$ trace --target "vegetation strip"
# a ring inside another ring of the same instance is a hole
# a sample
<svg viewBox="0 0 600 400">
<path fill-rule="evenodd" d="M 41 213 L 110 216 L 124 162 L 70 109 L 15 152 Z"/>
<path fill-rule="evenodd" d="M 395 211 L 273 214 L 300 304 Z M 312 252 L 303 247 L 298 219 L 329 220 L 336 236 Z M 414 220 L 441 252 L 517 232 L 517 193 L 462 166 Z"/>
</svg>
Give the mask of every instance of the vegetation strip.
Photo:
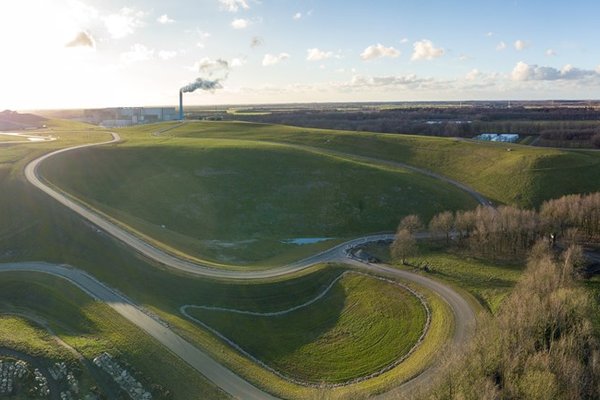
<svg viewBox="0 0 600 400">
<path fill-rule="evenodd" d="M 276 312 L 268 312 L 264 313 L 233 309 L 217 307 L 190 305 L 185 305 L 180 308 L 181 313 L 187 318 L 199 324 L 244 355 L 266 369 L 280 377 L 288 381 L 304 386 L 319 388 L 325 387 L 330 388 L 346 386 L 366 381 L 389 371 L 403 362 L 414 353 L 414 352 L 422 343 L 429 329 L 431 321 L 431 312 L 426 300 L 421 294 L 407 286 L 394 280 L 356 271 L 345 271 L 333 280 L 321 293 L 311 300 L 297 306 L 284 310 Z M 392 363 L 368 375 L 349 380 L 341 383 L 314 383 L 294 378 L 283 373 L 273 368 L 258 358 L 248 352 L 236 343 L 228 338 L 212 327 L 191 315 L 186 311 L 190 308 L 195 308 L 208 310 L 267 317 L 284 315 L 308 306 L 323 298 L 339 280 L 348 274 L 354 274 L 364 276 L 386 282 L 399 287 L 407 291 L 418 298 L 426 313 L 426 321 L 423 327 L 421 334 L 416 342 L 408 352 Z"/>
</svg>

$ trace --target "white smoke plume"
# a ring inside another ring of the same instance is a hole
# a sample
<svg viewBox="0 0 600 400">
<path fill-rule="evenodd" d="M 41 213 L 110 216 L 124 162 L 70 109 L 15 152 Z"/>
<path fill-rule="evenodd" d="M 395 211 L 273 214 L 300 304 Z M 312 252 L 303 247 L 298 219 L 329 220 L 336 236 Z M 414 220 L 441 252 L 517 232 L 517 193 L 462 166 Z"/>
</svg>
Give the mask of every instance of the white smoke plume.
<svg viewBox="0 0 600 400">
<path fill-rule="evenodd" d="M 189 83 L 181 88 L 180 91 L 185 93 L 192 92 L 198 89 L 209 91 L 213 91 L 222 87 L 220 79 L 211 80 L 207 80 L 202 78 L 198 78 L 193 82 Z"/>
<path fill-rule="evenodd" d="M 203 59 L 196 63 L 195 66 L 201 74 L 202 76 L 197 78 L 196 80 L 184 86 L 180 90 L 185 93 L 192 92 L 198 89 L 208 91 L 213 91 L 222 88 L 222 82 L 228 77 L 230 66 L 226 60 L 218 59 L 203 58 Z"/>
</svg>

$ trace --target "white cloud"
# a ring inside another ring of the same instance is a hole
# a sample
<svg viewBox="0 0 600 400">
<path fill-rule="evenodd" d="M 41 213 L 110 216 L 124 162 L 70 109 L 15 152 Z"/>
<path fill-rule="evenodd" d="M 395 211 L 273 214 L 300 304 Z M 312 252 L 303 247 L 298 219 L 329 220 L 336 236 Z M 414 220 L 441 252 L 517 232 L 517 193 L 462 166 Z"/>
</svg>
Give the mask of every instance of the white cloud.
<svg viewBox="0 0 600 400">
<path fill-rule="evenodd" d="M 521 51 L 529 47 L 529 43 L 523 40 L 519 40 L 521 39 L 514 41 L 514 46 L 517 51 Z"/>
<path fill-rule="evenodd" d="M 402 53 L 393 47 L 386 47 L 379 43 L 378 44 L 369 46 L 362 52 L 360 56 L 363 60 L 367 61 L 376 59 L 384 57 L 396 58 Z"/>
<path fill-rule="evenodd" d="M 231 58 L 230 66 L 233 67 L 240 67 L 246 64 L 247 60 L 244 58 L 233 58 L 232 60 Z"/>
<path fill-rule="evenodd" d="M 234 19 L 231 23 L 231 26 L 235 29 L 243 29 L 247 28 L 250 24 L 251 23 L 250 20 L 242 18 L 236 18 L 238 19 Z"/>
<path fill-rule="evenodd" d="M 170 24 L 175 22 L 175 20 L 171 18 L 166 14 L 164 14 L 157 18 L 157 22 L 158 22 L 161 24 Z"/>
<path fill-rule="evenodd" d="M 430 60 L 441 57 L 444 53 L 444 49 L 440 48 L 436 48 L 430 40 L 423 39 L 425 40 L 418 41 L 413 44 L 414 50 L 410 60 Z"/>
<path fill-rule="evenodd" d="M 405 88 L 415 89 L 422 88 L 436 83 L 434 79 L 428 78 L 421 78 L 414 74 L 408 74 L 410 75 L 392 76 L 367 76 L 357 75 L 353 76 L 350 83 L 343 85 L 352 88 L 400 88 L 407 89 Z"/>
<path fill-rule="evenodd" d="M 557 54 L 557 53 L 554 49 L 550 48 L 546 50 L 545 53 L 548 56 L 556 56 Z"/>
<path fill-rule="evenodd" d="M 333 52 L 328 52 L 321 50 L 317 48 L 312 48 L 307 50 L 307 55 L 306 59 L 309 61 L 321 61 L 327 59 L 328 59 L 334 56 Z"/>
<path fill-rule="evenodd" d="M 511 74 L 511 78 L 515 81 L 546 81 L 569 80 L 578 80 L 596 77 L 596 78 L 600 77 L 600 72 L 592 70 L 587 70 L 576 68 L 569 64 L 560 69 L 544 66 L 540 66 L 533 64 L 528 64 L 521 61 L 516 64 Z"/>
<path fill-rule="evenodd" d="M 241 9 L 248 9 L 250 8 L 247 1 L 245 0 L 219 0 L 220 3 L 222 8 L 230 12 L 236 12 L 240 10 Z"/>
<path fill-rule="evenodd" d="M 486 33 L 487 38 L 488 37 L 490 37 L 494 36 L 494 33 L 490 31 Z"/>
<path fill-rule="evenodd" d="M 158 53 L 158 57 L 163 60 L 168 60 L 172 59 L 177 56 L 177 51 L 160 50 Z"/>
<path fill-rule="evenodd" d="M 507 47 L 506 43 L 504 41 L 501 41 L 497 44 L 496 49 L 497 51 L 501 51 L 506 49 Z"/>
<path fill-rule="evenodd" d="M 296 13 L 292 16 L 293 21 L 294 20 L 300 20 L 302 17 L 302 13 L 300 12 L 298 12 Z"/>
<path fill-rule="evenodd" d="M 199 41 L 197 43 L 197 47 L 202 48 L 206 47 L 205 46 L 205 42 L 211 37 L 211 34 L 198 29 L 197 28 L 196 32 L 199 37 Z"/>
<path fill-rule="evenodd" d="M 125 37 L 133 33 L 135 29 L 141 27 L 143 24 L 142 18 L 146 15 L 142 11 L 138 11 L 128 8 L 123 8 L 117 13 L 109 15 L 104 18 L 104 23 L 108 31 L 112 38 L 117 39 Z"/>
<path fill-rule="evenodd" d="M 154 57 L 154 50 L 149 48 L 142 44 L 137 43 L 131 46 L 130 50 L 121 54 L 121 61 L 126 64 L 131 64 L 135 63 L 149 60 Z"/>
<path fill-rule="evenodd" d="M 473 69 L 468 73 L 466 74 L 465 79 L 469 81 L 471 81 L 475 80 L 481 76 L 481 72 L 477 69 Z"/>
<path fill-rule="evenodd" d="M 277 55 L 270 54 L 266 54 L 263 59 L 262 64 L 264 66 L 269 66 L 277 64 L 290 58 L 290 55 L 287 53 L 281 53 Z"/>
<path fill-rule="evenodd" d="M 406 38 L 402 38 L 400 41 L 401 44 L 405 44 L 409 42 L 409 39 L 405 37 Z"/>
<path fill-rule="evenodd" d="M 208 76 L 212 76 L 216 73 L 220 73 L 224 71 L 229 71 L 229 63 L 225 60 L 220 58 L 216 59 L 212 59 L 208 57 L 204 57 L 199 61 L 194 64 L 194 69 Z"/>
</svg>

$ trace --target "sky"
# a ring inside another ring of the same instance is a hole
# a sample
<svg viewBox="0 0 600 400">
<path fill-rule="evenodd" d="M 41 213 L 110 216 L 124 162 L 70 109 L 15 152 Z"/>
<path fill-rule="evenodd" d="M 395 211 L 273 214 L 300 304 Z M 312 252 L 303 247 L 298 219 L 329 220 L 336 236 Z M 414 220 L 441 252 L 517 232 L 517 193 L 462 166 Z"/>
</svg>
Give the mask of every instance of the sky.
<svg viewBox="0 0 600 400">
<path fill-rule="evenodd" d="M 197 105 L 308 102 L 579 99 L 599 99 L 600 87 L 600 3 L 596 0 L 557 1 L 553 0 L 488 0 L 466 1 L 416 0 L 76 0 L 0 0 L 0 109 L 83 108 L 118 106 L 177 105 L 179 89 L 197 80 L 213 84 L 185 95 L 185 103 Z"/>
</svg>

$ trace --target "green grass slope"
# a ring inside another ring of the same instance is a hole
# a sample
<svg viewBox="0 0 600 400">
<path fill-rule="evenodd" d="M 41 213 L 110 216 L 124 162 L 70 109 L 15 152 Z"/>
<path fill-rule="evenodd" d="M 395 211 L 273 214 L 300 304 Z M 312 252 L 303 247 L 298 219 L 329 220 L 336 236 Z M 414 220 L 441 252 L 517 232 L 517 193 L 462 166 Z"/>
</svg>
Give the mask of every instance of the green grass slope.
<svg viewBox="0 0 600 400">
<path fill-rule="evenodd" d="M 16 272 L 12 273 L 2 272 L 0 276 L 0 312 L 10 312 L 16 310 L 37 315 L 47 320 L 55 333 L 89 360 L 104 351 L 108 351 L 124 362 L 134 365 L 143 383 L 149 388 L 154 384 L 159 385 L 171 392 L 171 396 L 159 391 L 154 393 L 154 399 L 191 399 L 199 396 L 214 399 L 227 397 L 194 370 L 136 327 L 131 324 L 106 305 L 96 302 L 83 292 L 64 280 L 42 274 Z M 43 346 L 29 331 L 23 331 L 22 335 L 28 334 L 29 337 L 22 336 L 16 345 L 19 350 L 34 354 L 46 354 L 50 356 L 54 354 L 47 346 Z M 11 340 L 3 340 L 0 334 L 0 343 L 11 345 Z"/>
<path fill-rule="evenodd" d="M 348 132 L 250 123 L 200 122 L 185 124 L 167 133 L 169 135 L 199 138 L 224 137 L 225 132 L 228 138 L 299 144 L 387 160 L 403 162 L 442 174 L 469 185 L 496 202 L 529 207 L 539 206 L 544 200 L 559 197 L 565 194 L 600 191 L 600 152 L 558 150 L 520 145 L 467 141 L 445 138 L 389 134 Z M 129 132 L 136 134 L 135 127 Z"/>
<path fill-rule="evenodd" d="M 171 138 L 156 137 L 149 134 L 137 136 L 124 134 L 125 144 L 84 150 L 55 157 L 42 164 L 41 173 L 51 183 L 140 232 L 171 247 L 198 257 L 229 264 L 260 263 L 274 265 L 316 252 L 329 244 L 302 246 L 286 243 L 287 239 L 312 237 L 341 239 L 384 230 L 394 230 L 398 220 L 405 215 L 416 212 L 426 218 L 445 209 L 461 209 L 473 207 L 476 203 L 469 195 L 450 185 L 413 172 L 376 166 L 301 150 L 284 145 L 242 140 Z"/>
<path fill-rule="evenodd" d="M 423 331 L 427 317 L 425 309 L 418 298 L 406 290 L 387 282 L 364 276 L 350 274 L 341 278 L 323 298 L 308 306 L 283 315 L 273 316 L 257 316 L 194 308 L 188 310 L 189 314 L 212 327 L 239 345 L 246 351 L 280 372 L 296 379 L 317 383 L 339 383 L 371 374 L 389 365 L 407 353 L 417 342 Z"/>
</svg>

